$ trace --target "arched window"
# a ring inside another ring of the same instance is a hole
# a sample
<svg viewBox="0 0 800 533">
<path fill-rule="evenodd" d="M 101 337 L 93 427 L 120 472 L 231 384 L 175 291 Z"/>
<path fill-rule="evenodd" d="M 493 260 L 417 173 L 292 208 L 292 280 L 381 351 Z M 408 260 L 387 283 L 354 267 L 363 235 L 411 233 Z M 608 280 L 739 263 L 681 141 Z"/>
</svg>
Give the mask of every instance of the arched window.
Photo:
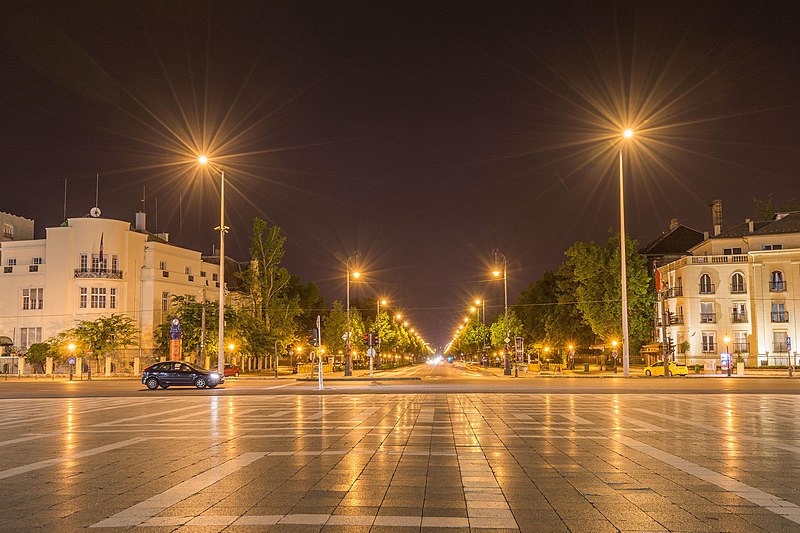
<svg viewBox="0 0 800 533">
<path fill-rule="evenodd" d="M 732 275 L 731 280 L 731 293 L 736 294 L 746 293 L 743 273 L 737 272 Z"/>
<path fill-rule="evenodd" d="M 709 274 L 702 274 L 700 278 L 700 294 L 714 294 L 714 287 L 711 281 L 711 278 Z"/>
<path fill-rule="evenodd" d="M 782 292 L 786 290 L 786 285 L 783 274 L 781 271 L 776 270 L 771 272 L 770 277 L 770 292 Z"/>
</svg>

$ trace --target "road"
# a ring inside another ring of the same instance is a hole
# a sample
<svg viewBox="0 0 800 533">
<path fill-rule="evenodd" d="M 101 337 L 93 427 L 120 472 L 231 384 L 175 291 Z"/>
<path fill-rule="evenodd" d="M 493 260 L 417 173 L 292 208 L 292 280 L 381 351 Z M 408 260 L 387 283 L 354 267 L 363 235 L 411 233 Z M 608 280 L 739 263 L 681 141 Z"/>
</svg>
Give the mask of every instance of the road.
<svg viewBox="0 0 800 533">
<path fill-rule="evenodd" d="M 800 448 L 800 408 L 794 382 L 787 379 L 737 379 L 493 378 L 458 368 L 419 366 L 401 372 L 423 380 L 408 382 L 334 382 L 321 394 L 312 383 L 287 380 L 229 380 L 223 389 L 200 391 L 193 389 L 146 390 L 136 381 L 48 382 L 0 382 L 0 449 L 1 531 L 76 531 L 245 531 L 573 531 L 800 531 L 800 479 L 795 461 Z"/>
</svg>

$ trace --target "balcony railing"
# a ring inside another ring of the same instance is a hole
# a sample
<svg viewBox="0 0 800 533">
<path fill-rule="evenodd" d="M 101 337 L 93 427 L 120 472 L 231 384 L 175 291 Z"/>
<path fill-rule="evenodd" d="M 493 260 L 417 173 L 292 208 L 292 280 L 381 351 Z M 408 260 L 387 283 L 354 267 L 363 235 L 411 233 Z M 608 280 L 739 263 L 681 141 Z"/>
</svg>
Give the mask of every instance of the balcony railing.
<svg viewBox="0 0 800 533">
<path fill-rule="evenodd" d="M 699 288 L 700 295 L 701 294 L 715 294 L 715 285 L 712 283 L 700 283 Z"/>
<path fill-rule="evenodd" d="M 748 343 L 744 342 L 739 342 L 741 343 L 733 343 L 732 345 L 732 349 L 733 353 L 739 354 L 744 353 L 749 353 L 749 348 Z"/>
<path fill-rule="evenodd" d="M 770 292 L 782 292 L 786 291 L 786 282 L 784 281 L 776 281 L 772 282 L 772 280 L 769 285 L 769 288 Z"/>
<path fill-rule="evenodd" d="M 674 314 L 670 316 L 670 325 L 679 325 L 684 324 L 684 316 L 681 314 Z"/>
<path fill-rule="evenodd" d="M 747 318 L 746 313 L 745 313 L 734 311 L 731 315 L 731 322 L 734 323 L 746 323 L 748 322 Z"/>
<path fill-rule="evenodd" d="M 680 268 L 680 267 L 692 264 L 709 264 L 742 263 L 748 263 L 750 260 L 748 254 L 744 254 L 740 255 L 728 255 L 706 256 L 687 256 L 672 262 L 666 265 L 667 271 L 674 271 Z"/>
<path fill-rule="evenodd" d="M 789 322 L 789 311 L 779 311 L 777 312 L 771 312 L 771 322 L 778 323 L 784 323 Z"/>
<path fill-rule="evenodd" d="M 701 313 L 700 316 L 700 322 L 703 323 L 716 323 L 716 314 L 714 313 Z"/>
<path fill-rule="evenodd" d="M 671 298 L 683 296 L 682 291 L 682 286 L 678 286 L 674 287 L 667 288 L 667 292 L 666 296 L 667 298 Z"/>
<path fill-rule="evenodd" d="M 773 342 L 773 352 L 788 352 L 789 348 L 786 342 Z"/>
<path fill-rule="evenodd" d="M 731 284 L 730 287 L 730 293 L 733 294 L 744 294 L 747 292 L 744 284 Z"/>
<path fill-rule="evenodd" d="M 87 269 L 79 268 L 74 270 L 74 278 L 93 278 L 116 279 L 122 279 L 123 275 L 122 270 L 104 269 Z"/>
</svg>

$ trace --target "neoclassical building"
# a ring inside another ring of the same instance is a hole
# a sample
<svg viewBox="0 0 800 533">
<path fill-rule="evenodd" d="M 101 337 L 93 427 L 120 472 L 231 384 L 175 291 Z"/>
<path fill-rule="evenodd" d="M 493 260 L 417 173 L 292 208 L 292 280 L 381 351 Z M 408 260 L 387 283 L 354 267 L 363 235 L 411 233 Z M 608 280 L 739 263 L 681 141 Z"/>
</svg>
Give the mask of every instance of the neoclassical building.
<svg viewBox="0 0 800 533">
<path fill-rule="evenodd" d="M 800 294 L 800 212 L 777 213 L 770 221 L 747 221 L 723 233 L 721 226 L 715 226 L 715 235 L 709 236 L 689 250 L 689 255 L 659 267 L 660 288 L 664 293 L 670 315 L 666 332 L 677 347 L 677 359 L 692 364 L 714 363 L 721 364 L 721 354 L 726 352 L 743 358 L 748 365 L 786 365 L 796 352 L 797 328 L 797 301 Z M 730 340 L 727 344 L 723 341 L 727 336 Z"/>
<path fill-rule="evenodd" d="M 23 353 L 31 344 L 45 340 L 83 320 L 91 320 L 114 313 L 127 315 L 132 318 L 140 331 L 139 347 L 125 351 L 127 359 L 143 355 L 142 365 L 150 360 L 154 354 L 153 329 L 168 315 L 172 295 L 181 295 L 200 301 L 204 299 L 216 301 L 219 287 L 217 263 L 204 260 L 199 252 L 179 247 L 170 243 L 166 234 L 155 235 L 146 231 L 144 213 L 138 213 L 135 225 L 125 221 L 102 218 L 70 218 L 60 226 L 47 228 L 45 239 L 14 240 L 0 243 L 2 266 L 0 273 L 0 336 L 12 339 L 14 351 Z"/>
</svg>

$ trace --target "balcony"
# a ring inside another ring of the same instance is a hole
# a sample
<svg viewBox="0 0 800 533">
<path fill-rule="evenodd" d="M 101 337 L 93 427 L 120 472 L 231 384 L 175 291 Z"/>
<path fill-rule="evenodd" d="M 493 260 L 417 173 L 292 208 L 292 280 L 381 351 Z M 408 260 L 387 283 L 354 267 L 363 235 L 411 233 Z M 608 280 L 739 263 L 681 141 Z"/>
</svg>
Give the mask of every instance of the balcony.
<svg viewBox="0 0 800 533">
<path fill-rule="evenodd" d="M 111 279 L 117 279 L 121 280 L 123 276 L 122 270 L 104 269 L 87 269 L 79 268 L 74 270 L 74 278 L 88 278 Z"/>
<path fill-rule="evenodd" d="M 746 294 L 746 288 L 744 284 L 731 284 L 730 287 L 730 293 L 733 294 Z"/>
<path fill-rule="evenodd" d="M 715 294 L 715 285 L 712 283 L 701 283 L 699 286 L 699 293 L 702 294 Z"/>
<path fill-rule="evenodd" d="M 771 322 L 776 323 L 785 323 L 789 322 L 789 311 L 778 311 L 776 312 L 771 312 Z"/>
<path fill-rule="evenodd" d="M 748 343 L 744 342 L 738 342 L 732 344 L 732 352 L 736 354 L 749 353 L 749 348 Z"/>
<path fill-rule="evenodd" d="M 716 314 L 714 313 L 701 313 L 700 316 L 700 322 L 703 323 L 716 323 Z"/>
<path fill-rule="evenodd" d="M 675 286 L 677 287 L 672 287 L 668 288 L 666 292 L 667 292 L 666 297 L 669 298 L 673 298 L 683 296 L 682 291 L 682 286 Z"/>
<path fill-rule="evenodd" d="M 769 291 L 772 292 L 782 292 L 786 291 L 786 282 L 784 281 L 774 281 L 769 283 Z"/>
<path fill-rule="evenodd" d="M 773 342 L 773 352 L 782 352 L 787 353 L 789 352 L 789 348 L 786 342 Z"/>
<path fill-rule="evenodd" d="M 746 323 L 748 322 L 747 318 L 746 313 L 739 312 L 734 310 L 731 314 L 731 322 L 734 323 Z"/>
<path fill-rule="evenodd" d="M 684 316 L 681 314 L 674 314 L 670 316 L 670 325 L 680 325 L 684 324 Z"/>
</svg>

